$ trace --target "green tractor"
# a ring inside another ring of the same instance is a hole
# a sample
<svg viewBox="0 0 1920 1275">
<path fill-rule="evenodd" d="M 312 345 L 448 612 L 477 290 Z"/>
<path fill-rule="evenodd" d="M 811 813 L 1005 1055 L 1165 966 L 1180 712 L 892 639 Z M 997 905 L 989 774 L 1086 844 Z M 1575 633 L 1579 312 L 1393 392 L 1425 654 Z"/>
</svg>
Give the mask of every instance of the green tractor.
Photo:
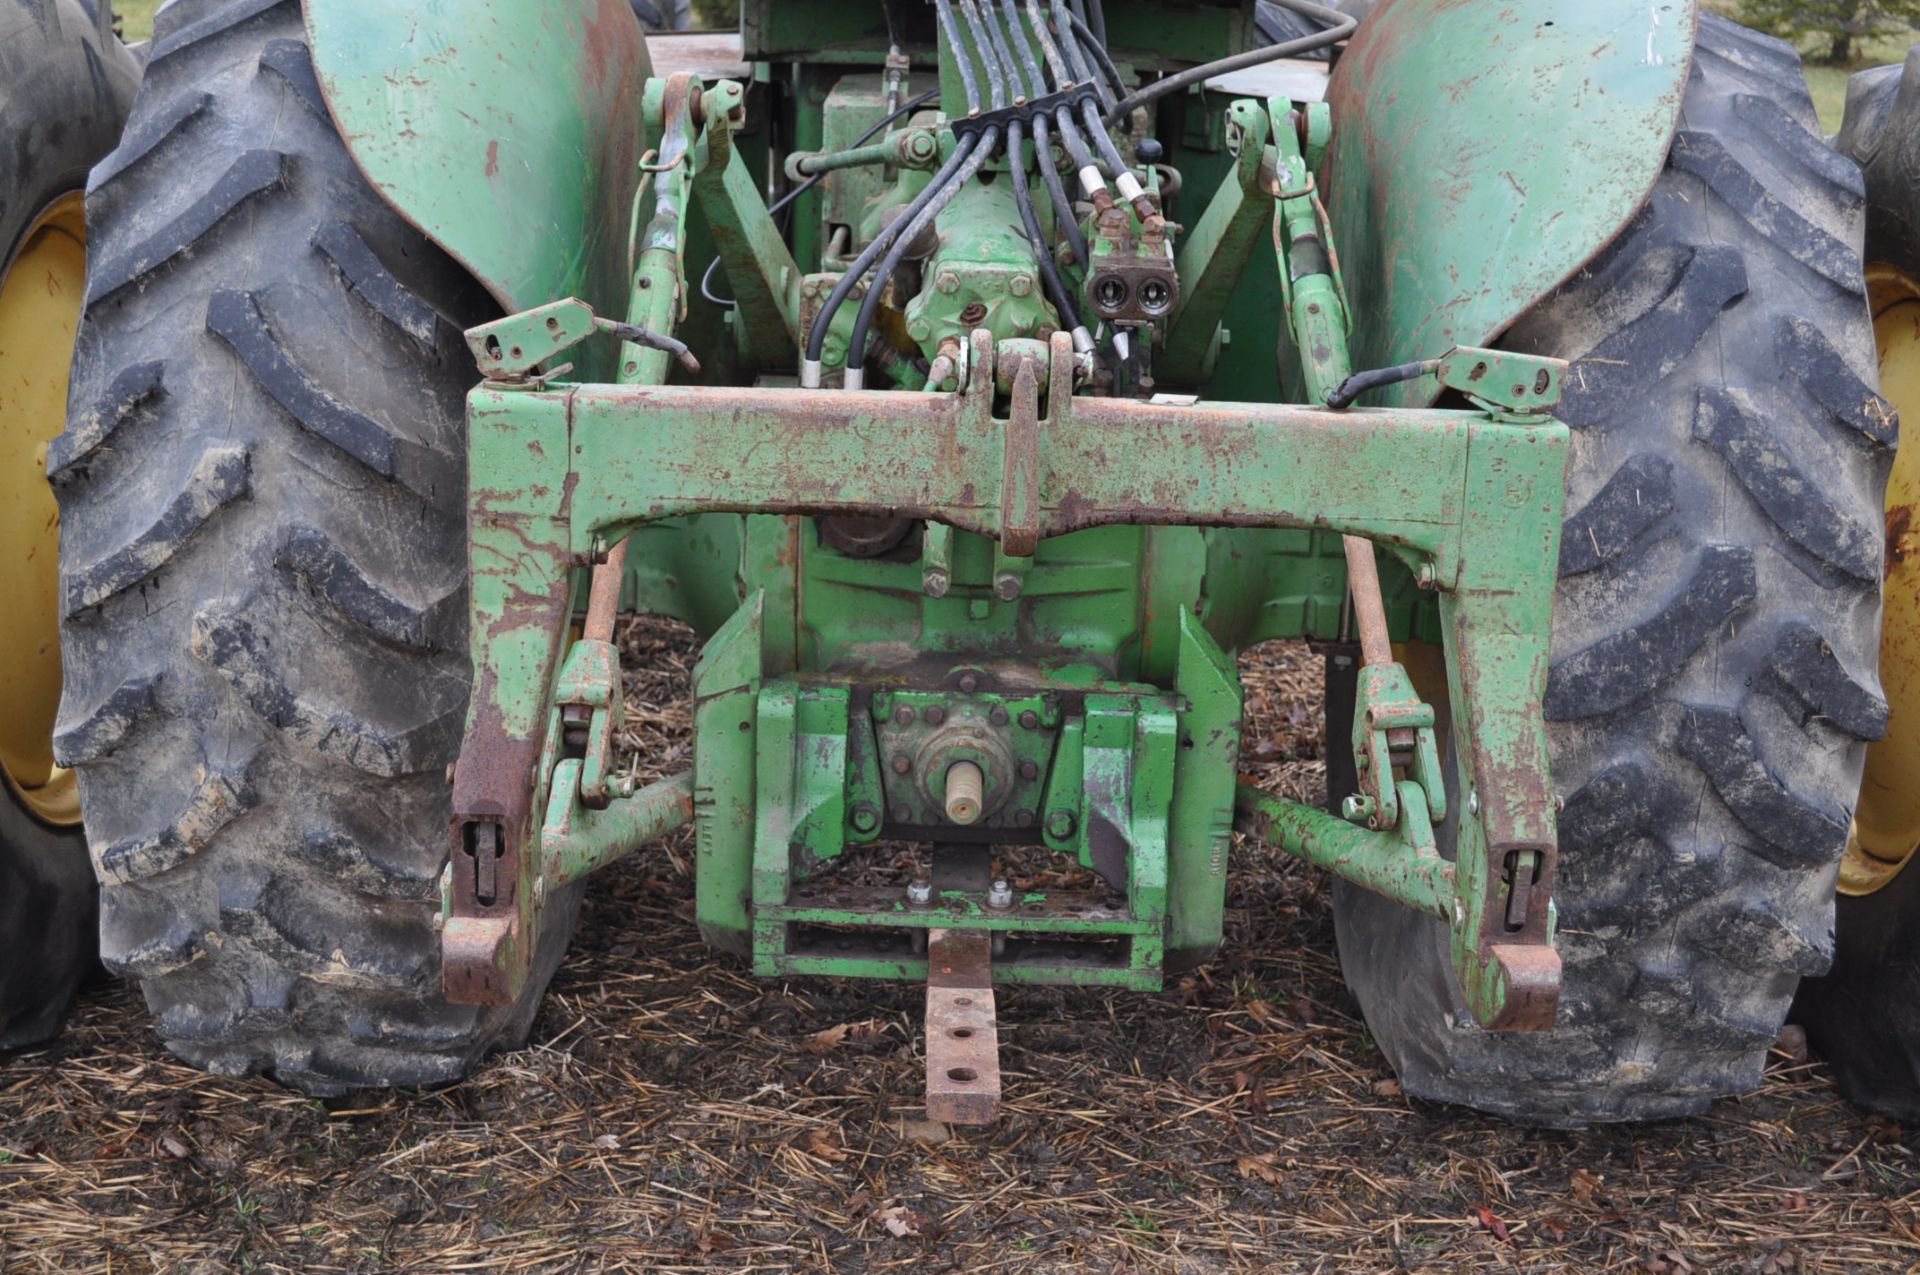
<svg viewBox="0 0 1920 1275">
<path fill-rule="evenodd" d="M 647 37 L 629 6 L 573 0 L 376 4 L 347 0 L 176 0 L 162 8 L 129 116 L 113 74 L 90 75 L 85 284 L 64 433 L 44 401 L 6 417 L 10 463 L 58 498 L 58 581 L 49 518 L 18 531 L 37 579 L 5 656 L 40 698 L 8 702 L 6 864 L 55 900 L 7 913 L 12 949 L 88 955 L 79 841 L 47 799 L 77 775 L 106 968 L 139 979 L 167 1047 L 200 1066 L 325 1092 L 450 1081 L 526 1034 L 594 871 L 691 823 L 702 934 L 759 973 L 924 980 L 929 1114 L 990 1121 L 1000 1094 L 994 988 L 1030 983 L 1155 989 L 1220 946 L 1235 833 L 1330 870 L 1344 975 L 1407 1091 L 1550 1125 L 1680 1114 L 1754 1085 L 1799 984 L 1833 962 L 1836 876 L 1871 850 L 1849 832 L 1868 744 L 1889 727 L 1877 666 L 1895 411 L 1878 393 L 1860 165 L 1821 140 L 1793 50 L 1684 3 L 1396 0 L 1375 7 L 1241 0 L 743 0 L 738 37 Z M 1329 809 L 1289 802 L 1242 779 L 1240 651 L 1291 637 L 1327 652 Z M 625 716 L 614 616 L 627 608 L 679 618 L 700 633 L 691 769 L 642 785 L 618 750 Z M 80 186 L 82 164 L 0 218 L 12 264 L 0 316 L 47 342 L 33 237 Z M 16 959 L 0 996 L 20 1039 L 47 1030 L 71 988 Z M 1866 955 L 1803 994 L 1803 1016 L 1887 981 Z M 104 24 L 68 25 L 90 68 L 122 65 Z M 6 137 L 48 101 L 0 88 Z M 50 364 L 0 336 L 0 368 Z"/>
</svg>

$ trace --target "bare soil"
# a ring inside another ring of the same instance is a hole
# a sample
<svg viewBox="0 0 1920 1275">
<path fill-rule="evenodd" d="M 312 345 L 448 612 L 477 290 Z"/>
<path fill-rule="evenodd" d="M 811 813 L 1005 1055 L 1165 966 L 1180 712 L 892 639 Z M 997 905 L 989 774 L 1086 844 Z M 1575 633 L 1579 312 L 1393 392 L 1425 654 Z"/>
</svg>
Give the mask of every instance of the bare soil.
<svg viewBox="0 0 1920 1275">
<path fill-rule="evenodd" d="M 1544 1133 L 1403 1096 L 1339 981 L 1325 879 L 1280 856 L 1238 846 L 1223 955 L 1158 996 L 1013 988 L 1000 994 L 1006 1114 L 992 1129 L 951 1129 L 924 1121 L 919 988 L 875 982 L 760 982 L 702 946 L 692 922 L 691 843 L 683 833 L 610 871 L 598 885 L 527 1048 L 495 1059 L 468 1082 L 432 1093 L 370 1092 L 332 1103 L 184 1068 L 157 1046 L 136 989 L 113 983 L 89 993 L 56 1044 L 0 1061 L 0 1272 L 188 1272 L 1036 1271 L 1041 1272 L 1623 1270 L 1657 1272 L 1912 1270 L 1920 1261 L 1920 1136 L 1852 1110 L 1791 1039 L 1775 1054 L 1763 1089 L 1689 1121 Z M 1312 802 L 1321 792 L 1319 661 L 1297 645 L 1276 645 L 1248 658 L 1250 763 L 1270 789 Z M 686 766 L 690 635 L 668 624 L 627 624 L 634 746 L 649 774 Z"/>
</svg>

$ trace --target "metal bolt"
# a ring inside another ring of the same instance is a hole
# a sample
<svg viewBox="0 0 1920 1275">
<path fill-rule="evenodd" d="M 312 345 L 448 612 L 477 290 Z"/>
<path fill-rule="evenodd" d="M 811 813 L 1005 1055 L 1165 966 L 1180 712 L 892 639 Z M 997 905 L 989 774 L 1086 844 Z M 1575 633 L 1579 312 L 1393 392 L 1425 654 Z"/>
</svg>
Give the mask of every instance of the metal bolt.
<svg viewBox="0 0 1920 1275">
<path fill-rule="evenodd" d="M 1026 710 L 1021 713 L 1018 720 L 1021 728 L 1031 730 L 1037 728 L 1039 721 L 1038 714 L 1031 710 Z"/>
<path fill-rule="evenodd" d="M 960 323 L 970 328 L 984 321 L 988 313 L 988 309 L 985 304 L 978 302 L 973 302 L 964 307 L 959 316 Z"/>
<path fill-rule="evenodd" d="M 897 803 L 892 809 L 892 817 L 896 823 L 910 823 L 913 818 L 914 812 L 911 806 L 905 803 Z"/>
<path fill-rule="evenodd" d="M 950 575 L 946 570 L 939 568 L 928 568 L 923 574 L 923 594 L 929 598 L 937 599 L 946 596 L 950 587 Z"/>
<path fill-rule="evenodd" d="M 1016 812 L 1015 819 L 1016 826 L 1024 828 L 1029 827 L 1034 823 L 1035 813 L 1029 809 L 1021 809 Z"/>
<path fill-rule="evenodd" d="M 925 342 L 931 335 L 932 329 L 930 324 L 925 318 L 916 318 L 908 324 L 908 335 L 917 342 Z"/>
<path fill-rule="evenodd" d="M 1034 281 L 1030 275 L 1020 274 L 1013 277 L 1009 284 L 1009 290 L 1014 297 L 1024 298 L 1030 296 L 1034 289 Z"/>
<path fill-rule="evenodd" d="M 958 680 L 959 689 L 964 693 L 970 694 L 976 691 L 979 683 L 978 678 L 974 673 L 969 671 L 962 674 Z"/>
<path fill-rule="evenodd" d="M 957 292 L 961 285 L 961 280 L 956 273 L 949 271 L 939 275 L 935 285 L 942 294 L 952 294 Z"/>
<path fill-rule="evenodd" d="M 925 721 L 930 725 L 939 726 L 944 722 L 946 715 L 945 710 L 937 705 L 927 707 L 924 712 Z"/>
<path fill-rule="evenodd" d="M 880 813 L 871 803 L 861 802 L 854 805 L 850 813 L 851 826 L 858 832 L 865 834 L 877 830 L 881 823 Z"/>
<path fill-rule="evenodd" d="M 1477 794 L 1477 790 L 1470 790 L 1468 797 L 1467 807 L 1470 815 L 1478 816 L 1480 805 Z"/>
<path fill-rule="evenodd" d="M 994 588 L 995 595 L 1002 601 L 1010 602 L 1016 600 L 1021 596 L 1024 587 L 1020 576 L 1011 573 L 1003 573 L 996 577 Z"/>
<path fill-rule="evenodd" d="M 997 879 L 991 884 L 987 897 L 987 906 L 997 910 L 1004 910 L 1010 908 L 1013 902 L 1013 892 L 1009 883 L 1003 879 Z"/>
<path fill-rule="evenodd" d="M 1004 706 L 996 705 L 990 710 L 989 717 L 990 723 L 997 727 L 1004 727 L 1009 723 L 1010 717 Z"/>
<path fill-rule="evenodd" d="M 911 725 L 915 720 L 915 710 L 909 705 L 902 705 L 895 709 L 893 716 L 895 723 L 902 726 Z"/>
<path fill-rule="evenodd" d="M 930 880 L 914 880 L 907 885 L 907 893 L 909 902 L 916 907 L 925 907 L 931 903 L 933 896 L 933 888 Z"/>
<path fill-rule="evenodd" d="M 1036 762 L 1030 759 L 1021 761 L 1018 768 L 1018 773 L 1023 780 L 1031 781 L 1037 779 L 1039 774 L 1039 768 Z"/>
<path fill-rule="evenodd" d="M 534 896 L 536 904 L 542 903 L 547 890 L 545 877 L 541 876 L 536 878 L 534 885 Z"/>
<path fill-rule="evenodd" d="M 1045 829 L 1047 835 L 1056 840 L 1064 840 L 1070 838 L 1074 833 L 1076 826 L 1075 816 L 1068 810 L 1061 809 L 1051 812 L 1047 817 Z"/>
<path fill-rule="evenodd" d="M 1416 579 L 1417 587 L 1423 590 L 1433 590 L 1436 585 L 1436 576 L 1434 568 L 1431 563 L 1422 563 L 1418 569 Z"/>
<path fill-rule="evenodd" d="M 911 769 L 911 759 L 903 754 L 897 754 L 891 760 L 891 768 L 895 774 L 906 775 Z"/>
</svg>

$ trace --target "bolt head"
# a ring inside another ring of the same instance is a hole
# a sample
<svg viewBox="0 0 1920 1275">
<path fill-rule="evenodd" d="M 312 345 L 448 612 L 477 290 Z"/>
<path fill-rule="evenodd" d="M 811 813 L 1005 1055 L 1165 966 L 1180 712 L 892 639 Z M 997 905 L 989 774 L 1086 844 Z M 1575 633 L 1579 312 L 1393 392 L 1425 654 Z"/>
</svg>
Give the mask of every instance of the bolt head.
<svg viewBox="0 0 1920 1275">
<path fill-rule="evenodd" d="M 989 717 L 990 723 L 997 727 L 1005 727 L 1009 722 L 1010 718 L 1008 712 L 1003 706 L 996 705 L 990 710 Z"/>
<path fill-rule="evenodd" d="M 1009 602 L 1016 600 L 1022 595 L 1023 585 L 1020 576 L 1010 573 L 1003 573 L 996 578 L 994 588 L 995 595 L 1002 601 Z"/>
<path fill-rule="evenodd" d="M 1034 290 L 1034 281 L 1030 275 L 1021 274 L 1013 277 L 1009 285 L 1009 290 L 1013 296 L 1023 298 L 1031 296 Z"/>
<path fill-rule="evenodd" d="M 896 823 L 910 823 L 914 813 L 912 807 L 905 803 L 897 803 L 892 810 L 892 817 Z"/>
<path fill-rule="evenodd" d="M 962 284 L 958 274 L 948 271 L 939 275 L 935 285 L 941 293 L 950 295 L 956 293 Z"/>
<path fill-rule="evenodd" d="M 1012 906 L 1013 899 L 1013 891 L 1008 881 L 1000 879 L 992 882 L 987 895 L 987 906 L 1001 911 Z"/>
<path fill-rule="evenodd" d="M 1017 770 L 1022 780 L 1032 781 L 1038 778 L 1039 768 L 1035 761 L 1030 759 L 1021 761 Z"/>
<path fill-rule="evenodd" d="M 1467 806 L 1470 815 L 1478 816 L 1480 807 L 1477 791 L 1469 791 Z"/>
<path fill-rule="evenodd" d="M 855 805 L 850 813 L 850 821 L 855 830 L 862 833 L 871 833 L 880 826 L 880 812 L 869 803 L 861 802 Z"/>
<path fill-rule="evenodd" d="M 915 721 L 916 715 L 914 708 L 909 705 L 901 705 L 895 709 L 893 716 L 895 723 L 902 726 L 909 726 Z"/>
<path fill-rule="evenodd" d="M 970 671 L 962 674 L 958 680 L 958 687 L 964 693 L 971 694 L 977 690 L 979 683 L 977 675 Z"/>
<path fill-rule="evenodd" d="M 891 768 L 894 773 L 904 775 L 911 771 L 911 759 L 903 754 L 897 754 L 891 760 Z"/>
<path fill-rule="evenodd" d="M 1072 836 L 1076 827 L 1076 821 L 1072 812 L 1063 809 L 1050 812 L 1047 817 L 1045 828 L 1047 835 L 1057 840 L 1064 840 Z"/>
<path fill-rule="evenodd" d="M 1015 815 L 1015 822 L 1018 827 L 1026 828 L 1033 824 L 1035 817 L 1034 811 L 1027 809 L 1019 809 Z"/>
<path fill-rule="evenodd" d="M 1020 727 L 1030 730 L 1035 729 L 1039 724 L 1038 714 L 1031 710 L 1026 710 L 1021 713 L 1018 719 Z"/>
<path fill-rule="evenodd" d="M 933 888 L 930 881 L 914 880 L 907 885 L 907 893 L 909 902 L 916 906 L 926 906 L 931 903 L 933 896 Z"/>
<path fill-rule="evenodd" d="M 923 594 L 930 598 L 937 599 L 946 596 L 950 587 L 950 577 L 948 572 L 938 569 L 928 569 L 923 574 Z"/>
<path fill-rule="evenodd" d="M 944 722 L 946 715 L 945 710 L 936 704 L 928 707 L 924 712 L 924 718 L 929 725 L 938 726 Z"/>
</svg>

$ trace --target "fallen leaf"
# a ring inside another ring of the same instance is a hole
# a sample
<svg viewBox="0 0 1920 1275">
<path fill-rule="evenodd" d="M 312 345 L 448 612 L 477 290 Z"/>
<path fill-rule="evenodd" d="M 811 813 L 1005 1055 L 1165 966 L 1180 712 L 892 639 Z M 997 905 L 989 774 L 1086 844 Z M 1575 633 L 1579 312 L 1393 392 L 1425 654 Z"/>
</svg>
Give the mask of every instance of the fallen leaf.
<svg viewBox="0 0 1920 1275">
<path fill-rule="evenodd" d="M 1236 1159 L 1236 1167 L 1242 1176 L 1261 1180 L 1275 1186 L 1281 1186 L 1284 1181 L 1283 1171 L 1276 1166 L 1276 1153 L 1242 1155 Z"/>
<path fill-rule="evenodd" d="M 718 1232 L 704 1232 L 695 1240 L 695 1248 L 702 1254 L 730 1251 L 735 1243 L 730 1237 Z"/>
<path fill-rule="evenodd" d="M 1373 1083 L 1371 1089 L 1373 1094 L 1380 1097 L 1398 1097 L 1404 1093 L 1401 1085 L 1395 1078 L 1385 1078 Z"/>
<path fill-rule="evenodd" d="M 1269 1108 L 1263 1079 L 1244 1071 L 1235 1074 L 1236 1087 L 1247 1091 L 1247 1105 L 1250 1112 L 1256 1115 L 1265 1114 Z"/>
<path fill-rule="evenodd" d="M 1505 1223 L 1489 1208 L 1481 1206 L 1476 1208 L 1475 1215 L 1480 1226 L 1493 1235 L 1495 1239 L 1508 1244 L 1515 1243 Z"/>
<path fill-rule="evenodd" d="M 1597 1193 L 1601 1183 L 1601 1179 L 1584 1168 L 1575 1168 L 1570 1177 L 1570 1192 L 1576 1203 L 1584 1207 L 1595 1207 L 1597 1200 Z"/>
<path fill-rule="evenodd" d="M 849 1025 L 844 1024 L 816 1032 L 802 1038 L 798 1046 L 807 1053 L 818 1055 L 826 1054 L 845 1041 L 849 1032 Z"/>
<path fill-rule="evenodd" d="M 1557 1243 L 1565 1240 L 1571 1229 L 1568 1223 L 1561 1219 L 1554 1217 L 1543 1217 L 1538 1220 L 1541 1228 L 1550 1234 Z"/>
<path fill-rule="evenodd" d="M 621 1144 L 617 1136 L 610 1134 L 604 1134 L 593 1139 L 592 1145 L 597 1149 L 609 1151 L 616 1151 L 621 1148 Z"/>
<path fill-rule="evenodd" d="M 898 1238 L 902 1238 L 920 1235 L 924 1219 L 914 1211 L 902 1205 L 892 1205 L 878 1211 L 875 1216 L 891 1234 Z"/>
<path fill-rule="evenodd" d="M 816 1128 L 809 1131 L 802 1140 L 803 1149 L 809 1154 L 819 1159 L 836 1163 L 844 1161 L 848 1158 L 848 1154 L 841 1145 L 837 1131 L 825 1128 Z"/>
<path fill-rule="evenodd" d="M 191 1154 L 191 1149 L 185 1142 L 171 1133 L 161 1135 L 159 1142 L 160 1149 L 168 1158 L 183 1160 L 189 1158 Z"/>
</svg>

